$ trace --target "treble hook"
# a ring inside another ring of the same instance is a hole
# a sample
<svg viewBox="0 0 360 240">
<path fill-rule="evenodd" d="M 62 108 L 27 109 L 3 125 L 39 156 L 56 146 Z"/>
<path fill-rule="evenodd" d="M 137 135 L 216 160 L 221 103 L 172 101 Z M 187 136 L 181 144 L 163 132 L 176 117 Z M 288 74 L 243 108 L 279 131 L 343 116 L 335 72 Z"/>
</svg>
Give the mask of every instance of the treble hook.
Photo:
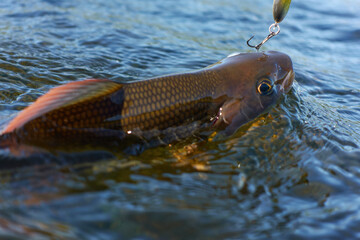
<svg viewBox="0 0 360 240">
<path fill-rule="evenodd" d="M 258 50 L 260 49 L 260 47 L 270 39 L 280 33 L 280 25 L 279 27 L 278 23 L 272 23 L 274 24 L 270 25 L 269 30 L 270 34 L 259 44 L 255 46 L 254 46 L 249 43 L 254 37 L 253 35 L 248 41 L 247 39 L 247 44 L 249 47 L 254 48 Z"/>
</svg>

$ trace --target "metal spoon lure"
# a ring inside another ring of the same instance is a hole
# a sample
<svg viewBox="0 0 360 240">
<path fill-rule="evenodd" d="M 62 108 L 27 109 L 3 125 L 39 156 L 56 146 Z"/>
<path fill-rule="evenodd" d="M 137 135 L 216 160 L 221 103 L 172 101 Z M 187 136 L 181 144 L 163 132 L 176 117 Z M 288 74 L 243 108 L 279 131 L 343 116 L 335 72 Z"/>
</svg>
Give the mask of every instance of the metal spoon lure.
<svg viewBox="0 0 360 240">
<path fill-rule="evenodd" d="M 286 16 L 290 6 L 291 0 L 274 0 L 273 5 L 273 16 L 275 23 L 271 24 L 269 28 L 269 34 L 262 42 L 255 46 L 254 46 L 249 43 L 253 38 L 255 36 L 253 36 L 247 41 L 247 45 L 252 48 L 259 50 L 262 45 L 270 39 L 280 33 L 280 28 L 279 23 L 282 22 L 285 17 Z"/>
</svg>

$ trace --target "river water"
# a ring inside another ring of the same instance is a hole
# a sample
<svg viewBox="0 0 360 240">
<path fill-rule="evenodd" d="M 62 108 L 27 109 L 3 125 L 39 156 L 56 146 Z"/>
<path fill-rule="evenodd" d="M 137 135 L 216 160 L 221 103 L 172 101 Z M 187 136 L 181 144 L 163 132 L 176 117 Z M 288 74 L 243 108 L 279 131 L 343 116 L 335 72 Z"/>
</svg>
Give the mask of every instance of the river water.
<svg viewBox="0 0 360 240">
<path fill-rule="evenodd" d="M 68 155 L 66 163 L 58 156 L 49 157 L 47 163 L 8 169 L 4 165 L 0 172 L 0 239 L 340 239 L 360 239 L 360 4 L 359 0 L 298 1 L 294 0 L 287 17 L 281 25 L 281 34 L 266 43 L 262 50 L 275 50 L 287 53 L 293 60 L 296 78 L 293 88 L 268 114 L 243 127 L 230 138 L 210 140 L 201 144 L 188 154 L 185 146 L 197 141 L 189 138 L 170 147 L 159 147 L 148 150 L 137 156 L 92 152 Z M 160 0 L 77 0 L 1 0 L 0 5 L 0 119 L 2 127 L 20 111 L 51 88 L 71 81 L 89 78 L 104 78 L 121 81 L 133 81 L 166 74 L 202 68 L 219 60 L 233 52 L 251 52 L 245 41 L 254 34 L 257 42 L 267 35 L 268 27 L 272 22 L 272 0 L 248 0 L 197 0 L 168 1 Z M 1 156 L 6 158 L 8 152 L 2 151 Z"/>
</svg>

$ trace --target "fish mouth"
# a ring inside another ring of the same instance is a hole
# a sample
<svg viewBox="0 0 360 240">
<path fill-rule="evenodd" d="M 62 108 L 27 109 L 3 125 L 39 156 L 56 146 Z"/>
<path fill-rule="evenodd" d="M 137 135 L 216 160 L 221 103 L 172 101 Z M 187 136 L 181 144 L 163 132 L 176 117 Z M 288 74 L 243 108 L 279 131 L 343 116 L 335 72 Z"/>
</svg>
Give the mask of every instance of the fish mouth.
<svg viewBox="0 0 360 240">
<path fill-rule="evenodd" d="M 293 70 L 290 70 L 286 75 L 285 77 L 277 81 L 280 86 L 280 92 L 285 93 L 285 94 L 288 93 L 292 86 L 294 80 L 295 74 Z"/>
</svg>

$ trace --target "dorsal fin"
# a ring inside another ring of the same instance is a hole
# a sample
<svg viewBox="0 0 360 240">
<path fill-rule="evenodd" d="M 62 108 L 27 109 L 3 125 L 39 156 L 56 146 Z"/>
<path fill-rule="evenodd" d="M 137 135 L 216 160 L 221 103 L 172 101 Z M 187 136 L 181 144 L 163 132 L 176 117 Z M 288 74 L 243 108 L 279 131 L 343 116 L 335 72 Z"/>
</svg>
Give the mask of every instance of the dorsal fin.
<svg viewBox="0 0 360 240">
<path fill-rule="evenodd" d="M 121 88 L 122 84 L 108 80 L 91 79 L 86 80 L 68 83 L 52 89 L 47 93 L 39 98 L 31 105 L 25 109 L 11 121 L 2 133 L 6 133 L 14 131 L 16 129 L 21 127 L 28 122 L 34 119 L 51 111 L 83 102 L 98 97 L 107 95 Z"/>
</svg>

